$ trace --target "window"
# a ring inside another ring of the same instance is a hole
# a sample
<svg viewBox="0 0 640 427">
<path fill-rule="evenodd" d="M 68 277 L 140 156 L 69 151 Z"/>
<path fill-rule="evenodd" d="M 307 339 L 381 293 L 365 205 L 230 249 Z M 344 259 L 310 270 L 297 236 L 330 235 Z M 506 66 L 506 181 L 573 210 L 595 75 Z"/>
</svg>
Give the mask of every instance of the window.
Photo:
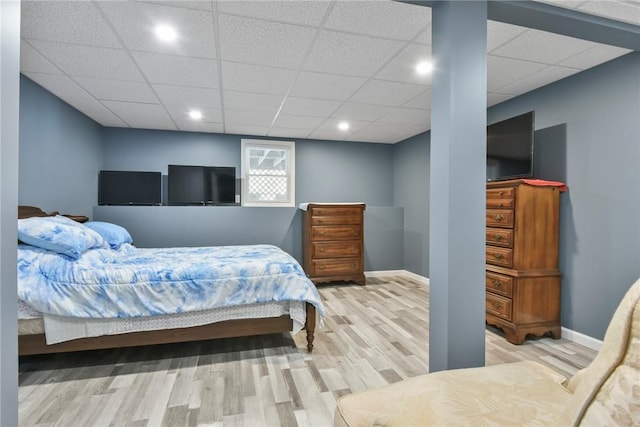
<svg viewBox="0 0 640 427">
<path fill-rule="evenodd" d="M 242 139 L 242 163 L 241 167 L 242 185 L 242 206 L 272 206 L 291 207 L 295 206 L 295 143 L 291 141 L 270 141 L 264 140 Z"/>
</svg>

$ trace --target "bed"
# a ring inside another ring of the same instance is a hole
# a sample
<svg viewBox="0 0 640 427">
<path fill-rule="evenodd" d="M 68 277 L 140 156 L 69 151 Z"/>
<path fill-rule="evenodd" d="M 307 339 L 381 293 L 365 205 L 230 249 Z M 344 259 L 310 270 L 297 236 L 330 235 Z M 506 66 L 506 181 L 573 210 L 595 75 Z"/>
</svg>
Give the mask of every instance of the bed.
<svg viewBox="0 0 640 427">
<path fill-rule="evenodd" d="M 317 316 L 324 317 L 324 308 L 316 288 L 293 257 L 273 245 L 216 246 L 199 248 L 137 248 L 132 244 L 131 237 L 125 229 L 114 224 L 90 221 L 80 224 L 85 218 L 48 214 L 35 207 L 20 206 L 19 211 L 18 238 L 19 355 L 27 355 L 193 341 L 299 331 L 305 330 L 308 351 L 312 351 Z"/>
</svg>

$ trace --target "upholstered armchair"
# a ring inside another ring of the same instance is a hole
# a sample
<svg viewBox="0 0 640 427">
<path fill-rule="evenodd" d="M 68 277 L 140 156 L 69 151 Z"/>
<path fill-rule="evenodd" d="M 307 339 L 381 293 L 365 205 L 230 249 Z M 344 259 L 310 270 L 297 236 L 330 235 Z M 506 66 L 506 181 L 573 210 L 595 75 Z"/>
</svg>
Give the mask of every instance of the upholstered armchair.
<svg viewBox="0 0 640 427">
<path fill-rule="evenodd" d="M 640 278 L 628 291 L 616 311 L 606 332 L 602 347 L 592 363 L 568 380 L 551 369 L 536 362 L 529 361 L 483 367 L 445 371 L 415 377 L 377 389 L 363 391 L 344 396 L 338 400 L 334 419 L 336 427 L 383 426 L 513 426 L 535 425 L 544 426 L 640 426 Z"/>
</svg>

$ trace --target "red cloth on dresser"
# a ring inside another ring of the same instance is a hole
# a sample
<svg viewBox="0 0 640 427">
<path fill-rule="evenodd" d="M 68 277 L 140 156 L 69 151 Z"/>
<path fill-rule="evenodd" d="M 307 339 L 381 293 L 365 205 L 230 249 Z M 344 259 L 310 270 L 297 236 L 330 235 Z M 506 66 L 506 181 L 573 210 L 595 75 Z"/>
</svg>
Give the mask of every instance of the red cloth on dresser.
<svg viewBox="0 0 640 427">
<path fill-rule="evenodd" d="M 552 181 L 537 179 L 522 179 L 523 182 L 530 185 L 545 186 L 554 186 L 558 187 L 561 192 L 567 191 L 568 188 L 566 184 L 562 182 L 556 181 Z"/>
</svg>

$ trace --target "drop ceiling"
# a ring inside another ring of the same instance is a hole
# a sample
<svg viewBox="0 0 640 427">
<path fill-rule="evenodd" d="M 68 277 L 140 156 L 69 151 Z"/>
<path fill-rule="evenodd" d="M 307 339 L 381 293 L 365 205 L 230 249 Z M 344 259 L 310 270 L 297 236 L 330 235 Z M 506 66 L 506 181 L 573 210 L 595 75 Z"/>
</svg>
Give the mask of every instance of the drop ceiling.
<svg viewBox="0 0 640 427">
<path fill-rule="evenodd" d="M 430 129 L 430 78 L 414 72 L 418 61 L 431 58 L 430 33 L 431 10 L 427 7 L 388 1 L 38 1 L 22 0 L 21 73 L 103 126 L 236 134 L 271 137 L 395 143 Z M 489 107 L 625 54 L 630 50 L 488 20 L 487 97 Z M 640 4 L 635 0 L 585 1 L 554 0 L 545 2 L 629 23 L 640 25 Z M 160 42 L 153 34 L 156 24 L 171 24 L 179 35 L 173 43 Z M 188 113 L 195 108 L 204 114 L 200 121 L 190 119 Z M 346 120 L 351 125 L 347 131 L 338 130 L 337 124 Z"/>
</svg>

